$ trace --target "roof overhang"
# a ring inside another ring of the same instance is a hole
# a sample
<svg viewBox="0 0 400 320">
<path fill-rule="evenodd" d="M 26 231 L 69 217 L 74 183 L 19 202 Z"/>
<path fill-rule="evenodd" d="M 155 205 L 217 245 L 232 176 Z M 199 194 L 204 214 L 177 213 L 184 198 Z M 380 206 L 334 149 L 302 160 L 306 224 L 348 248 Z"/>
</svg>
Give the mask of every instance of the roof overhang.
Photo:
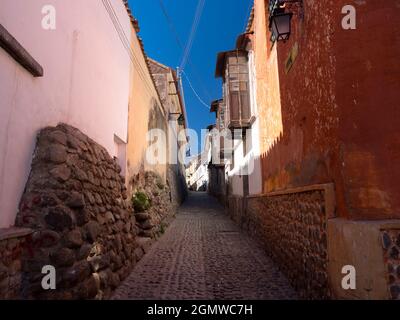
<svg viewBox="0 0 400 320">
<path fill-rule="evenodd" d="M 211 104 L 210 112 L 217 112 L 218 109 L 221 102 L 223 102 L 223 100 L 221 99 L 217 99 L 219 100 L 214 100 Z"/>
<path fill-rule="evenodd" d="M 246 53 L 246 51 L 245 50 L 237 49 L 233 49 L 235 50 L 231 50 L 218 53 L 217 58 L 217 62 L 216 66 L 215 77 L 218 78 L 223 77 L 226 63 L 226 59 L 229 54 L 234 53 L 240 52 L 241 53 Z"/>
<path fill-rule="evenodd" d="M 206 127 L 208 128 L 206 128 L 208 131 L 212 131 L 215 127 L 216 129 L 216 124 L 212 124 Z"/>
<path fill-rule="evenodd" d="M 251 43 L 251 36 L 255 33 L 253 32 L 245 32 L 247 33 L 243 33 L 238 36 L 236 42 L 236 48 L 246 50 L 249 43 Z"/>
</svg>

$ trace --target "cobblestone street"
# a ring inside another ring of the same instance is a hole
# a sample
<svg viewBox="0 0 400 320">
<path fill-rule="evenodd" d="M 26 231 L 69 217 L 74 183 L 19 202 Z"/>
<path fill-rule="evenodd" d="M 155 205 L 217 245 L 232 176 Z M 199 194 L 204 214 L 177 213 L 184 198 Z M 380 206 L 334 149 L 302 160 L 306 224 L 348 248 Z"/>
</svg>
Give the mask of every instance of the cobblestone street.
<svg viewBox="0 0 400 320">
<path fill-rule="evenodd" d="M 112 299 L 130 299 L 134 300 L 149 299 L 281 299 L 291 299 L 296 298 L 296 294 L 287 281 L 255 241 L 244 233 L 224 214 L 223 209 L 214 199 L 204 193 L 191 193 L 188 200 L 180 209 L 176 219 L 158 241 L 137 265 L 132 273 L 113 295 Z"/>
</svg>

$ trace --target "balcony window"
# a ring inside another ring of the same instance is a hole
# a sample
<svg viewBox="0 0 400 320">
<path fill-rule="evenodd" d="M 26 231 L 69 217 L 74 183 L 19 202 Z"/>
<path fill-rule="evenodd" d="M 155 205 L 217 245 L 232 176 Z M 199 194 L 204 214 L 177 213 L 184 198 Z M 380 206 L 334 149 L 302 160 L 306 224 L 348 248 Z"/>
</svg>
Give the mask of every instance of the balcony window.
<svg viewBox="0 0 400 320">
<path fill-rule="evenodd" d="M 247 51 L 241 50 L 235 50 L 231 51 L 225 52 L 219 54 L 218 58 L 216 75 L 223 77 L 224 89 L 224 96 L 225 110 L 224 119 L 225 127 L 230 129 L 239 128 L 245 128 L 250 127 L 254 119 L 251 113 L 250 97 L 249 74 L 248 55 Z"/>
</svg>

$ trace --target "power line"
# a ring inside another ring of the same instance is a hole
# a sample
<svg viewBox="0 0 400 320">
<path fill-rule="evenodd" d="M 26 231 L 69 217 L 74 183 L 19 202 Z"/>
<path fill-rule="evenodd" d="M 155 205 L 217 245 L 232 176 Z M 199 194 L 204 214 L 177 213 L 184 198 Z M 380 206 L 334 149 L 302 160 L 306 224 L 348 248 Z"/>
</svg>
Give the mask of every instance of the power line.
<svg viewBox="0 0 400 320">
<path fill-rule="evenodd" d="M 103 5 L 108 13 L 116 31 L 123 45 L 126 50 L 131 61 L 136 67 L 141 77 L 144 79 L 146 78 L 146 71 L 144 71 L 140 63 L 134 53 L 129 40 L 115 11 L 109 0 L 102 0 Z M 146 81 L 145 83 L 148 90 L 151 91 L 151 89 Z"/>
<path fill-rule="evenodd" d="M 161 8 L 162 12 L 166 19 L 170 30 L 177 44 L 182 51 L 186 50 L 185 49 L 180 39 L 179 35 L 171 18 L 169 15 L 167 10 L 163 2 L 163 0 L 159 0 L 159 4 Z M 188 56 L 187 62 L 192 68 L 192 70 L 203 91 L 209 99 L 211 102 L 212 98 L 208 91 L 205 87 L 194 64 L 191 61 L 189 57 Z"/>
<path fill-rule="evenodd" d="M 202 15 L 205 4 L 205 0 L 199 0 L 196 10 L 194 19 L 189 37 L 185 49 L 180 66 L 180 69 L 184 69 L 186 65 L 188 57 L 189 57 L 194 41 L 199 24 L 201 20 Z"/>
<path fill-rule="evenodd" d="M 183 47 L 182 42 L 181 42 L 177 31 L 166 9 L 162 0 L 159 0 L 159 3 L 162 11 L 168 23 L 169 27 L 171 31 L 174 35 L 176 41 L 180 48 L 183 49 Z"/>
<path fill-rule="evenodd" d="M 196 78 L 196 79 L 201 87 L 202 91 L 203 91 L 210 101 L 213 100 L 209 92 L 204 85 L 202 81 L 198 71 L 196 67 L 191 61 L 192 60 L 188 59 L 188 63 L 191 67 L 194 75 Z"/>
<path fill-rule="evenodd" d="M 184 70 L 181 70 L 181 72 L 185 77 L 188 82 L 189 85 L 192 90 L 197 98 L 200 102 L 203 105 L 208 109 L 210 109 L 210 106 L 204 102 L 194 88 L 186 73 L 185 74 Z"/>
</svg>

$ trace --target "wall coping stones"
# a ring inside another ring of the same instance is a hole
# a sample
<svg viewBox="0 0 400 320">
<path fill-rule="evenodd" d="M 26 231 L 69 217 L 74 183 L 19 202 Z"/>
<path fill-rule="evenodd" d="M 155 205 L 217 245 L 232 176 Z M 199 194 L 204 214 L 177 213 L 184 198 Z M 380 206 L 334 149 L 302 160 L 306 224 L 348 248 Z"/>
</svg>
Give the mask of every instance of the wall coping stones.
<svg viewBox="0 0 400 320">
<path fill-rule="evenodd" d="M 400 230 L 400 219 L 395 219 L 375 220 L 351 220 L 344 218 L 339 218 L 339 217 L 334 219 L 331 221 L 336 221 L 351 224 L 368 225 L 373 226 L 377 226 L 376 228 L 381 231 L 392 230 Z"/>
<path fill-rule="evenodd" d="M 334 183 L 329 183 L 327 184 L 319 184 L 287 189 L 261 194 L 255 195 L 251 195 L 247 196 L 248 199 L 255 198 L 273 197 L 278 196 L 315 191 L 319 190 L 324 191 L 325 203 L 325 210 L 327 219 L 336 218 L 336 203 L 335 190 Z"/>
<path fill-rule="evenodd" d="M 24 228 L 12 227 L 10 228 L 0 228 L 0 241 L 3 241 L 11 239 L 20 238 L 25 237 L 33 233 L 33 230 L 28 228 Z"/>
<path fill-rule="evenodd" d="M 400 219 L 396 219 L 398 220 L 378 220 L 378 223 L 379 221 L 381 225 L 380 228 L 381 231 L 392 230 L 400 230 Z M 374 222 L 376 222 L 375 220 Z"/>
</svg>

